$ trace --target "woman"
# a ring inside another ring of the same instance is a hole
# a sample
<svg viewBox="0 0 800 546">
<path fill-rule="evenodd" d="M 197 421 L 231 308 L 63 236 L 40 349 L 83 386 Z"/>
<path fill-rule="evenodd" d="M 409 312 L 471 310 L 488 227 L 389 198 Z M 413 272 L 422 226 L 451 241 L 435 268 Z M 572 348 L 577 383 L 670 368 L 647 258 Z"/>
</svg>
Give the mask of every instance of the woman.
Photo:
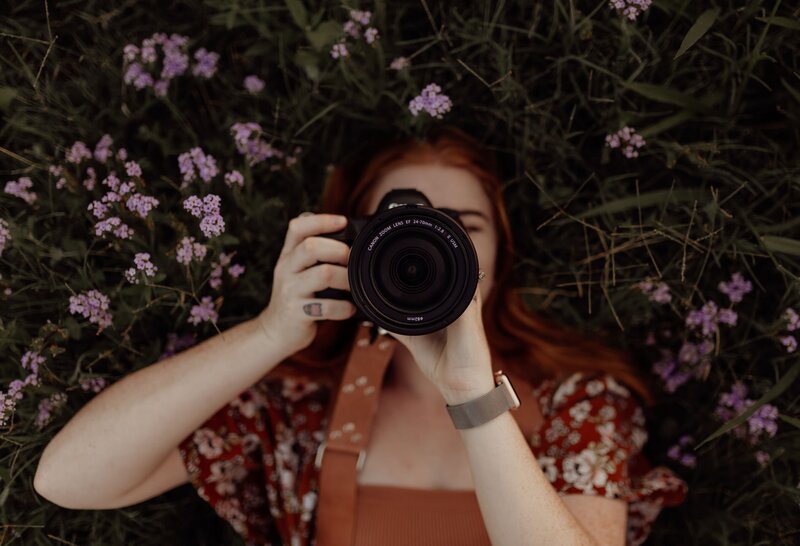
<svg viewBox="0 0 800 546">
<path fill-rule="evenodd" d="M 347 290 L 348 245 L 319 235 L 340 230 L 348 217 L 374 214 L 382 195 L 393 188 L 412 187 L 424 193 L 435 207 L 456 208 L 474 243 L 483 277 L 467 310 L 446 329 L 424 336 L 391 335 L 397 340 L 381 390 L 365 460 L 356 480 L 359 493 L 354 544 L 490 544 L 497 546 L 528 544 L 640 544 L 661 507 L 682 503 L 687 485 L 665 467 L 651 468 L 640 452 L 646 436 L 642 407 L 653 399 L 624 354 L 544 320 L 524 308 L 512 281 L 513 249 L 510 229 L 503 205 L 501 181 L 493 157 L 466 133 L 447 126 L 431 132 L 426 140 L 409 139 L 382 148 L 357 169 L 334 168 L 327 182 L 319 214 L 305 214 L 291 220 L 275 270 L 271 300 L 259 316 L 183 352 L 128 376 L 105 390 L 83 408 L 47 446 L 37 470 L 35 489 L 52 501 L 70 508 L 114 508 L 135 504 L 188 481 L 242 535 L 247 544 L 314 544 L 319 478 L 315 460 L 356 331 L 355 306 L 346 300 L 314 299 L 314 293 L 328 287 Z M 522 406 L 471 429 L 456 429 L 445 408 L 479 397 L 494 388 L 493 371 L 501 369 L 511 377 Z"/>
</svg>

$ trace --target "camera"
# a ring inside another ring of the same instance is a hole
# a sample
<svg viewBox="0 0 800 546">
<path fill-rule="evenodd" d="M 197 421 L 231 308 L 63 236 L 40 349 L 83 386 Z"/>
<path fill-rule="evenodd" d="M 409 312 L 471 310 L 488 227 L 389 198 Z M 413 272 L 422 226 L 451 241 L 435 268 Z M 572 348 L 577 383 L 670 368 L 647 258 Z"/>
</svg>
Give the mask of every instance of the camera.
<svg viewBox="0 0 800 546">
<path fill-rule="evenodd" d="M 478 259 L 473 243 L 456 210 L 448 208 L 434 208 L 424 194 L 416 189 L 403 188 L 389 191 L 383 196 L 375 213 L 369 216 L 349 218 L 346 227 L 338 231 L 319 235 L 344 242 L 351 247 L 347 268 L 351 291 L 329 288 L 314 293 L 316 297 L 351 300 L 357 308 L 356 319 L 370 321 L 390 332 L 406 335 L 423 335 L 443 329 L 456 320 L 469 306 L 478 283 Z"/>
</svg>

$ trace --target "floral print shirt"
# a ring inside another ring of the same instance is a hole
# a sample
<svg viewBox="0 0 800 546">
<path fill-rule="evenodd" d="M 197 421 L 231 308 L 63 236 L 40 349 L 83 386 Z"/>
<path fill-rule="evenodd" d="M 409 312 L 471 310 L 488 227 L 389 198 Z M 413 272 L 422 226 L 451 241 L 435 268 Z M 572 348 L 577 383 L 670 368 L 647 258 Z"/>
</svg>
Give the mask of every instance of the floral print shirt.
<svg viewBox="0 0 800 546">
<path fill-rule="evenodd" d="M 325 435 L 331 389 L 317 382 L 297 376 L 273 378 L 268 374 L 214 414 L 180 442 L 179 449 L 193 486 L 204 500 L 242 536 L 247 546 L 313 546 L 318 472 L 313 464 L 317 447 Z M 576 372 L 558 383 L 546 379 L 531 392 L 538 399 L 544 420 L 541 426 L 528 440 L 544 474 L 559 493 L 597 495 L 628 502 L 627 545 L 637 546 L 645 540 L 661 507 L 679 505 L 686 497 L 687 484 L 665 466 L 651 467 L 640 451 L 647 438 L 643 411 L 627 387 L 608 374 Z"/>
</svg>

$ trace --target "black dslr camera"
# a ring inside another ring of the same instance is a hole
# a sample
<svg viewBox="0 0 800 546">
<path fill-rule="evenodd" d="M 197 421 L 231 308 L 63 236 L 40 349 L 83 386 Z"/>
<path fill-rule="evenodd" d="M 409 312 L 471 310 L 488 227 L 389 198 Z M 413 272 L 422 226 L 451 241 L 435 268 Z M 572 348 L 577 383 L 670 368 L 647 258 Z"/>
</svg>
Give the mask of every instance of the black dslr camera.
<svg viewBox="0 0 800 546">
<path fill-rule="evenodd" d="M 422 335 L 443 329 L 456 320 L 469 305 L 478 283 L 478 259 L 473 243 L 456 211 L 448 208 L 434 208 L 424 194 L 415 189 L 390 190 L 382 199 L 375 214 L 364 217 L 349 218 L 347 226 L 339 231 L 319 235 L 344 242 L 352 248 L 347 266 L 350 291 L 329 288 L 314 293 L 316 297 L 351 300 L 358 309 L 354 316 L 361 320 L 368 320 L 390 332 L 407 335 Z"/>
</svg>

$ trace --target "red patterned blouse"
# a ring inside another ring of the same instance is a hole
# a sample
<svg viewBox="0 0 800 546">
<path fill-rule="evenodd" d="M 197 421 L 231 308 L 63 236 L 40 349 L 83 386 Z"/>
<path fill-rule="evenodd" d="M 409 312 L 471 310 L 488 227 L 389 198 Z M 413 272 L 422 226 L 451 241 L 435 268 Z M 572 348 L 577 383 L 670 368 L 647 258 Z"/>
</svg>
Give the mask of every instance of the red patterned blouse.
<svg viewBox="0 0 800 546">
<path fill-rule="evenodd" d="M 297 377 L 283 378 L 267 375 L 217 412 L 180 442 L 179 449 L 193 485 L 201 497 L 242 536 L 247 546 L 313 546 L 318 472 L 313 464 L 317 447 L 325 435 L 331 389 L 314 381 Z M 661 508 L 682 503 L 687 493 L 687 484 L 665 466 L 651 467 L 641 452 L 647 436 L 643 411 L 629 389 L 608 374 L 586 374 L 578 372 L 558 383 L 547 379 L 531 392 L 538 398 L 544 421 L 528 441 L 545 475 L 559 493 L 596 495 L 628 501 L 627 545 L 637 546 L 645 540 Z"/>
</svg>

